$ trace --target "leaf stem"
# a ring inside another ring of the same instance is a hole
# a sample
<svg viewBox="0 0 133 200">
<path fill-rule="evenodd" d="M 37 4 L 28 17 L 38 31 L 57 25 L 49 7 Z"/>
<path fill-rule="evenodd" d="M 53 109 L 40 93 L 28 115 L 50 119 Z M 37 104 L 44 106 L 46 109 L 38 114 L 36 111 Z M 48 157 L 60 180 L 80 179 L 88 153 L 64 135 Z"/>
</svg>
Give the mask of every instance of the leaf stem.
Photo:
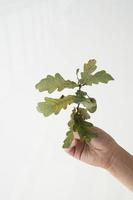
<svg viewBox="0 0 133 200">
<path fill-rule="evenodd" d="M 82 85 L 83 84 L 77 84 L 79 85 L 79 89 L 77 90 L 81 91 Z M 79 110 L 80 102 L 79 104 L 78 102 L 77 109 L 77 113 Z"/>
<path fill-rule="evenodd" d="M 77 110 L 78 111 L 79 111 L 79 107 L 80 103 L 78 103 Z"/>
</svg>

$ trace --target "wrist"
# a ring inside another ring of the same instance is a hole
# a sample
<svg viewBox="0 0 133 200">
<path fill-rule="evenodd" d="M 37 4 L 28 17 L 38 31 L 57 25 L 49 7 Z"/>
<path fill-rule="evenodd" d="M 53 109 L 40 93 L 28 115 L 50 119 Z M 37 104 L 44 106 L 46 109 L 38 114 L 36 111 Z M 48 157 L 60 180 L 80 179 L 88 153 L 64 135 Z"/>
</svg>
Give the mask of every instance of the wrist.
<svg viewBox="0 0 133 200">
<path fill-rule="evenodd" d="M 107 169 L 107 170 L 112 173 L 117 169 L 115 168 L 119 168 L 117 167 L 123 163 L 123 158 L 125 157 L 126 151 L 119 145 L 117 143 L 113 151 L 112 156 L 110 160 L 110 164 L 108 168 Z"/>
<path fill-rule="evenodd" d="M 113 155 L 111 164 L 107 170 L 116 178 L 127 187 L 132 191 L 133 191 L 133 156 L 130 154 L 120 146 L 118 145 L 115 152 L 114 157 Z"/>
<path fill-rule="evenodd" d="M 129 167 L 132 162 L 133 164 L 133 156 L 124 149 L 119 145 L 117 144 L 116 148 L 114 150 L 110 165 L 108 169 L 108 171 L 113 173 L 115 171 L 119 168 L 124 168 L 124 167 L 128 168 Z"/>
</svg>

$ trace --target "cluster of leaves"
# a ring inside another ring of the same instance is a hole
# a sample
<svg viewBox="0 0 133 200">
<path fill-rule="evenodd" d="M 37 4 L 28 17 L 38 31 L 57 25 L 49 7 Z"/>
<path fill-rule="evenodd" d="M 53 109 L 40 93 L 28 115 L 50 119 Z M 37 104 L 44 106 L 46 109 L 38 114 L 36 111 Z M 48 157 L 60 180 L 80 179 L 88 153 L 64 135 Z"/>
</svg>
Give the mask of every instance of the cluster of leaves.
<svg viewBox="0 0 133 200">
<path fill-rule="evenodd" d="M 54 113 L 56 116 L 61 110 L 62 109 L 66 109 L 68 105 L 74 103 L 78 106 L 73 108 L 71 115 L 70 120 L 68 123 L 69 130 L 66 134 L 66 138 L 64 141 L 63 148 L 68 148 L 71 144 L 72 141 L 74 137 L 73 132 L 77 131 L 80 137 L 81 141 L 89 142 L 93 137 L 95 137 L 94 133 L 91 132 L 91 127 L 94 125 L 86 120 L 90 119 L 90 113 L 94 113 L 95 112 L 97 108 L 97 104 L 95 99 L 91 97 L 88 96 L 87 92 L 86 92 L 80 89 L 86 85 L 90 86 L 93 84 L 103 83 L 107 83 L 112 80 L 114 80 L 113 77 L 104 70 L 99 71 L 95 73 L 94 72 L 97 68 L 96 61 L 95 59 L 91 59 L 86 63 L 84 63 L 83 70 L 84 71 L 80 73 L 80 78 L 78 77 L 79 73 L 79 67 L 76 71 L 77 79 L 77 83 L 73 81 L 67 80 L 66 80 L 58 73 L 55 74 L 55 76 L 49 75 L 38 83 L 37 83 L 35 87 L 41 92 L 47 91 L 50 94 L 57 90 L 59 92 L 66 88 L 68 88 L 73 89 L 77 87 L 78 88 L 74 95 L 69 95 L 65 96 L 63 95 L 59 98 L 53 98 L 45 97 L 45 101 L 39 102 L 37 106 L 37 110 L 42 113 L 46 117 Z M 79 107 L 81 105 L 84 107 Z"/>
</svg>

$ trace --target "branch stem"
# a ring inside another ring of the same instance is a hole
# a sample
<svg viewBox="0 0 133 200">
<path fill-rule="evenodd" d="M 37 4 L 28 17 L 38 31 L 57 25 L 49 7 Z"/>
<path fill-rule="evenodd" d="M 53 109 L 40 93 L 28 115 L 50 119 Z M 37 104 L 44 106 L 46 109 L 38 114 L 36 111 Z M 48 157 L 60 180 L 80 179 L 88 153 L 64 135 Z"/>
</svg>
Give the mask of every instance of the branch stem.
<svg viewBox="0 0 133 200">
<path fill-rule="evenodd" d="M 79 84 L 79 89 L 77 90 L 81 91 L 82 85 L 83 84 Z M 77 113 L 79 110 L 80 102 L 79 104 L 78 102 L 77 109 Z"/>
</svg>

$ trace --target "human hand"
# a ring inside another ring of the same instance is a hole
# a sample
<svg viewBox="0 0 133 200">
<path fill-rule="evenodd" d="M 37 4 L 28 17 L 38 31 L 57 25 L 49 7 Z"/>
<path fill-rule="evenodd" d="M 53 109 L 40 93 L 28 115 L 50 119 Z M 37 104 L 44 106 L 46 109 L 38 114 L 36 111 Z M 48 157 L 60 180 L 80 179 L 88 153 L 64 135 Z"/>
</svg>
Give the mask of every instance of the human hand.
<svg viewBox="0 0 133 200">
<path fill-rule="evenodd" d="M 116 151 L 118 150 L 119 146 L 112 137 L 101 129 L 96 127 L 91 127 L 92 131 L 96 134 L 97 137 L 93 138 L 89 143 L 81 142 L 79 138 L 79 136 L 77 132 L 74 132 L 74 138 L 70 147 L 65 149 L 66 152 L 76 158 L 88 164 L 95 166 L 98 166 L 107 169 L 111 166 L 112 161 L 115 156 Z"/>
</svg>

